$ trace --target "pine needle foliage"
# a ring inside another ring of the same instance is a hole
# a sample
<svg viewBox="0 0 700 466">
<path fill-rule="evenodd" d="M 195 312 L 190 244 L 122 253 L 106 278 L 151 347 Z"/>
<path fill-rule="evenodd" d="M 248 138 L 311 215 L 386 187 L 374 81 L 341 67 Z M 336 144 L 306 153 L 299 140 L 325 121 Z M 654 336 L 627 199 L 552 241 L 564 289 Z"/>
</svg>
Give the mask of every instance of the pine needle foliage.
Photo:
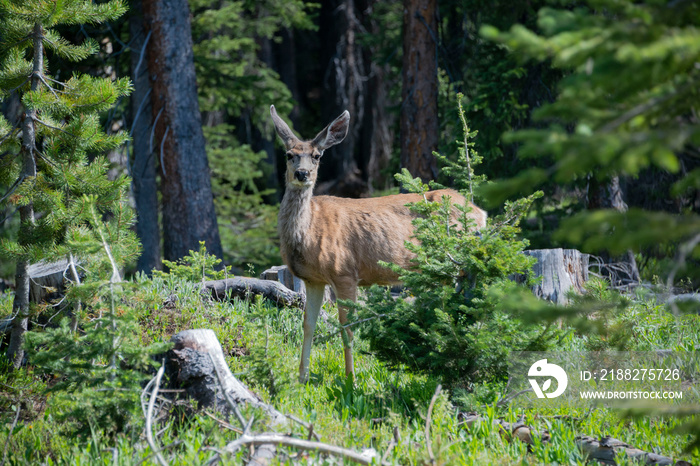
<svg viewBox="0 0 700 466">
<path fill-rule="evenodd" d="M 35 138 L 33 156 L 37 172 L 35 177 L 26 178 L 21 175 L 23 161 L 19 157 L 22 145 L 22 132 L 4 118 L 0 118 L 0 150 L 12 154 L 3 158 L 1 174 L 3 184 L 16 186 L 15 191 L 3 201 L 16 206 L 32 204 L 37 215 L 34 225 L 23 224 L 17 241 L 3 240 L 1 251 L 4 258 L 17 260 L 21 258 L 31 262 L 68 254 L 67 238 L 84 225 L 83 203 L 78 201 L 85 195 L 93 196 L 100 213 L 113 213 L 115 241 L 129 240 L 135 249 L 133 239 L 127 228 L 134 218 L 131 209 L 126 208 L 124 195 L 130 181 L 124 177 L 111 181 L 105 176 L 109 161 L 100 154 L 123 145 L 128 136 L 124 133 L 108 135 L 101 128 L 99 114 L 113 106 L 119 98 L 130 93 L 130 82 L 126 79 L 111 81 L 84 75 L 75 75 L 66 82 L 57 82 L 49 75 L 47 63 L 35 74 L 33 61 L 36 31 L 40 31 L 41 42 L 48 55 L 52 53 L 70 61 L 78 61 L 97 51 L 97 44 L 89 40 L 79 45 L 70 44 L 53 30 L 56 26 L 114 20 L 125 12 L 125 5 L 120 1 L 98 4 L 83 0 L 47 1 L 41 0 L 5 0 L 0 3 L 0 70 L 0 94 L 4 99 L 14 92 L 19 93 L 25 111 L 33 111 Z"/>
<path fill-rule="evenodd" d="M 560 82 L 556 101 L 539 109 L 534 116 L 543 124 L 539 129 L 528 129 L 506 135 L 507 140 L 521 144 L 519 154 L 525 160 L 549 157 L 554 163 L 527 170 L 483 191 L 495 203 L 517 193 L 529 192 L 551 178 L 560 184 L 590 177 L 603 181 L 617 175 L 633 178 L 649 167 L 677 177 L 678 181 L 662 196 L 669 200 L 683 196 L 695 198 L 700 188 L 700 168 L 689 169 L 683 161 L 696 159 L 700 136 L 697 108 L 700 104 L 700 4 L 690 1 L 590 0 L 573 9 L 542 8 L 537 19 L 541 35 L 517 24 L 506 32 L 490 27 L 483 27 L 480 34 L 508 47 L 519 60 L 547 61 L 570 74 Z M 697 258 L 700 239 L 700 216 L 694 207 L 675 213 L 631 209 L 625 212 L 610 210 L 583 212 L 562 223 L 558 236 L 587 250 L 605 249 L 614 253 L 662 245 L 677 247 L 678 253 L 666 283 L 669 294 L 676 283 L 673 277 L 689 258 Z M 700 422 L 692 416 L 682 430 L 696 435 L 687 449 L 700 447 Z M 686 416 L 691 412 L 673 408 L 664 413 Z M 676 324 L 680 329 L 679 306 L 670 303 L 676 314 Z M 647 417 L 651 411 L 645 408 L 635 414 Z M 697 313 L 696 305 L 687 310 Z"/>
<path fill-rule="evenodd" d="M 694 197 L 700 187 L 700 169 L 686 170 L 682 165 L 680 154 L 686 152 L 693 158 L 700 140 L 700 125 L 695 115 L 700 99 L 698 88 L 700 52 L 700 7 L 697 2 L 681 1 L 677 2 L 598 0 L 586 2 L 574 9 L 541 8 L 538 18 L 539 35 L 521 25 L 513 26 L 508 32 L 500 32 L 492 27 L 482 27 L 481 34 L 508 47 L 519 60 L 551 61 L 552 65 L 571 74 L 560 82 L 556 101 L 537 110 L 534 116 L 541 124 L 541 128 L 523 130 L 505 135 L 506 141 L 520 143 L 519 156 L 536 164 L 543 159 L 551 162 L 525 170 L 514 177 L 486 188 L 485 194 L 494 204 L 518 193 L 530 192 L 549 180 L 564 184 L 591 177 L 604 181 L 615 175 L 636 176 L 649 167 L 678 176 L 679 180 L 665 196 L 669 199 L 681 195 Z M 631 209 L 627 212 L 607 211 L 585 212 L 563 223 L 559 237 L 581 245 L 587 250 L 607 249 L 614 253 L 686 240 L 700 230 L 700 217 L 694 212 L 684 212 L 680 215 Z"/>
<path fill-rule="evenodd" d="M 165 353 L 169 344 L 163 343 L 144 346 L 141 340 L 141 332 L 129 305 L 129 300 L 135 291 L 136 284 L 122 281 L 116 265 L 121 248 L 111 240 L 114 236 L 98 212 L 94 196 L 84 196 L 78 203 L 83 206 L 85 225 L 73 231 L 67 242 L 69 248 L 81 251 L 81 260 L 89 267 L 81 267 L 83 280 L 76 279 L 65 298 L 74 303 L 81 303 L 79 317 L 83 325 L 77 332 L 68 318 L 62 319 L 58 327 L 27 333 L 26 343 L 29 359 L 36 369 L 52 375 L 58 381 L 47 389 L 51 395 L 49 402 L 50 408 L 67 432 L 81 432 L 87 434 L 97 425 L 107 433 L 122 432 L 140 423 L 139 406 L 142 385 L 156 364 L 153 355 Z"/>
<path fill-rule="evenodd" d="M 476 234 L 472 232 L 473 222 L 467 215 L 470 207 L 456 205 L 461 214 L 455 225 L 450 217 L 452 207 L 448 197 L 439 202 L 420 201 L 409 206 L 419 215 L 414 221 L 414 235 L 420 244 L 406 243 L 406 247 L 416 255 L 412 269 L 405 270 L 395 264 L 385 264 L 399 274 L 407 290 L 397 299 L 393 298 L 388 289 L 376 286 L 370 288 L 365 302 L 356 306 L 362 335 L 369 340 L 371 349 L 380 359 L 430 373 L 452 387 L 469 388 L 473 383 L 504 379 L 507 370 L 506 357 L 510 351 L 544 350 L 557 333 L 549 327 L 525 322 L 499 304 L 495 290 L 512 287 L 509 276 L 528 273 L 535 259 L 522 254 L 528 242 L 517 238 L 519 221 L 541 192 L 528 197 L 506 205 L 504 214 L 490 220 L 488 226 Z M 461 104 L 459 108 L 464 135 L 458 161 L 450 162 L 442 158 L 457 185 L 463 187 L 462 194 L 469 198 L 474 186 L 486 180 L 472 172 L 481 159 L 469 139 L 477 135 L 469 131 Z M 407 191 L 423 194 L 430 188 L 404 170 L 397 178 Z"/>
</svg>

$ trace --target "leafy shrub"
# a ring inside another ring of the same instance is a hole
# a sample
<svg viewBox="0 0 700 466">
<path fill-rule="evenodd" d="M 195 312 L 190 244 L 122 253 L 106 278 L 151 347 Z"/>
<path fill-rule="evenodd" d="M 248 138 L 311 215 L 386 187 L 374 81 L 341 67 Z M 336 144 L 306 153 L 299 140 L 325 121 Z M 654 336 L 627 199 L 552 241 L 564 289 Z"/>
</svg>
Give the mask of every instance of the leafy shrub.
<svg viewBox="0 0 700 466">
<path fill-rule="evenodd" d="M 163 264 L 169 270 L 166 272 L 155 270 L 153 272 L 153 277 L 163 278 L 174 277 L 183 279 L 194 282 L 209 280 L 223 279 L 230 273 L 227 267 L 222 270 L 220 266 L 222 260 L 206 252 L 205 242 L 201 241 L 199 251 L 190 250 L 188 255 L 176 261 L 163 260 Z"/>
<path fill-rule="evenodd" d="M 381 359 L 431 373 L 453 386 L 467 386 L 471 383 L 502 378 L 506 372 L 506 356 L 511 351 L 544 350 L 557 332 L 548 327 L 524 322 L 517 314 L 503 309 L 492 290 L 515 286 L 508 278 L 516 274 L 526 274 L 535 260 L 521 253 L 527 246 L 527 241 L 517 239 L 519 221 L 541 192 L 506 205 L 504 213 L 493 219 L 477 234 L 470 230 L 474 223 L 468 216 L 470 208 L 457 205 L 460 213 L 456 226 L 450 218 L 451 206 L 448 197 L 439 202 L 420 201 L 409 206 L 419 216 L 414 220 L 414 236 L 421 244 L 406 243 L 406 247 L 415 254 L 412 268 L 407 271 L 394 264 L 385 264 L 399 274 L 407 289 L 398 299 L 393 299 L 388 289 L 375 286 L 370 289 L 365 302 L 357 306 L 362 335 L 369 339 L 371 349 Z M 473 174 L 473 166 L 479 161 L 478 154 L 469 152 L 472 145 L 465 139 L 458 162 L 449 162 L 447 172 L 466 188 L 462 193 L 470 199 L 473 185 L 480 179 Z M 407 190 L 423 194 L 428 190 L 428 186 L 404 172 L 396 177 Z M 463 120 L 464 135 L 474 137 Z"/>
</svg>

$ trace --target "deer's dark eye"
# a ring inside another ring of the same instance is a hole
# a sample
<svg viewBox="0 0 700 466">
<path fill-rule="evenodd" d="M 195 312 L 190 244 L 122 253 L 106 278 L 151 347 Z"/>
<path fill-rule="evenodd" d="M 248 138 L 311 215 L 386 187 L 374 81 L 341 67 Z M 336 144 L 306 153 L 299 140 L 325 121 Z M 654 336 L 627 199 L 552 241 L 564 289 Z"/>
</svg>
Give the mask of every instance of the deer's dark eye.
<svg viewBox="0 0 700 466">
<path fill-rule="evenodd" d="M 291 161 L 292 160 L 294 155 L 291 153 L 287 153 L 286 156 L 288 161 Z"/>
<path fill-rule="evenodd" d="M 312 154 L 313 159 L 317 161 L 320 160 L 321 156 L 321 154 L 317 153 L 313 153 L 315 154 Z"/>
</svg>

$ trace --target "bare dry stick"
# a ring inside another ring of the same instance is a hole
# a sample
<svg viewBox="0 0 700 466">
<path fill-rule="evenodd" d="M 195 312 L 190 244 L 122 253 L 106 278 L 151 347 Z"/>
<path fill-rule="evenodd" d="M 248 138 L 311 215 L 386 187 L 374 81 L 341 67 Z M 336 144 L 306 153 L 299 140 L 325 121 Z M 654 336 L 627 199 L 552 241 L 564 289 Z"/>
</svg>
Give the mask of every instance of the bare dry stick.
<svg viewBox="0 0 700 466">
<path fill-rule="evenodd" d="M 400 442 L 398 427 L 394 427 L 393 430 L 393 437 L 388 446 L 384 454 L 381 459 L 380 463 L 385 463 L 389 455 L 395 446 L 397 446 Z"/>
<path fill-rule="evenodd" d="M 163 457 L 155 443 L 152 432 L 152 418 L 154 407 L 162 377 L 166 366 L 162 365 L 157 374 L 155 380 L 148 406 L 148 409 L 146 419 L 146 435 L 148 443 L 161 466 L 168 466 L 168 462 Z"/>
<path fill-rule="evenodd" d="M 425 432 L 426 444 L 432 466 L 436 464 L 436 460 L 433 453 L 431 443 L 430 434 L 430 430 L 432 411 L 437 398 L 441 391 L 441 384 L 438 384 L 429 406 L 426 418 Z"/>
<path fill-rule="evenodd" d="M 245 435 L 236 440 L 229 443 L 224 450 L 229 453 L 234 453 L 242 447 L 250 445 L 255 446 L 269 444 L 289 446 L 307 450 L 312 450 L 341 457 L 359 464 L 366 465 L 372 464 L 372 458 L 364 456 L 352 450 L 328 444 L 289 437 L 279 434 L 261 434 L 253 436 Z M 219 460 L 219 454 L 210 460 L 209 464 L 216 464 Z"/>
<path fill-rule="evenodd" d="M 7 458 L 9 443 L 19 418 L 21 408 L 18 403 L 16 415 L 9 432 L 5 443 L 2 462 L 0 466 L 4 466 Z"/>
<path fill-rule="evenodd" d="M 311 435 L 312 436 L 318 441 L 320 441 L 321 436 L 315 432 L 313 428 L 313 424 L 308 423 L 290 414 L 284 414 L 284 415 L 291 420 L 306 428 L 309 432 L 309 436 L 308 440 L 310 440 Z"/>
<path fill-rule="evenodd" d="M 218 418 L 212 414 L 208 412 L 204 411 L 204 414 L 212 419 L 218 423 L 218 424 L 227 429 L 235 432 L 242 435 L 243 431 L 242 430 L 234 427 L 232 425 L 225 421 Z"/>
</svg>

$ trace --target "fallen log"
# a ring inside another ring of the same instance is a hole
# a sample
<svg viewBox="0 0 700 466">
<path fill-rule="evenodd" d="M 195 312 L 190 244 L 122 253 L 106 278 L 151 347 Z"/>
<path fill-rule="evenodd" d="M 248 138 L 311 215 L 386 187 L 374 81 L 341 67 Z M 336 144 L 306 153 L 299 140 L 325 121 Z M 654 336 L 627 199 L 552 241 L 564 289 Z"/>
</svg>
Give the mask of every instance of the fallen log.
<svg viewBox="0 0 700 466">
<path fill-rule="evenodd" d="M 599 439 L 589 436 L 578 436 L 575 440 L 576 444 L 586 457 L 604 464 L 616 465 L 617 461 L 626 457 L 642 464 L 664 466 L 691 466 L 687 461 L 681 460 L 674 462 L 672 458 L 639 449 L 611 437 L 604 437 Z M 551 437 L 548 431 L 538 431 L 525 424 L 525 420 L 522 418 L 515 423 L 511 423 L 498 419 L 492 420 L 493 424 L 499 426 L 499 432 L 509 440 L 517 439 L 528 445 L 532 445 L 534 438 L 538 438 L 542 441 L 548 441 Z M 473 413 L 460 413 L 460 424 L 470 428 L 478 422 L 485 422 L 489 418 Z"/>
<path fill-rule="evenodd" d="M 291 290 L 301 294 L 305 303 L 306 295 L 305 284 L 302 280 L 293 275 L 286 265 L 274 266 L 264 271 L 259 277 L 263 280 L 269 280 L 280 283 Z M 324 293 L 324 303 L 334 303 L 336 299 L 334 294 L 330 286 L 326 285 Z M 327 322 L 328 318 L 328 314 L 322 306 L 319 316 L 322 322 Z"/>
<path fill-rule="evenodd" d="M 207 281 L 202 284 L 202 292 L 209 292 L 214 299 L 221 301 L 234 298 L 250 300 L 253 296 L 259 295 L 277 304 L 292 307 L 304 307 L 305 301 L 305 296 L 290 289 L 278 282 L 246 277 L 236 277 L 227 279 Z"/>
<path fill-rule="evenodd" d="M 576 438 L 576 444 L 588 458 L 606 464 L 614 465 L 625 456 L 639 463 L 648 465 L 669 466 L 690 466 L 690 463 L 682 460 L 674 462 L 672 458 L 639 449 L 619 440 L 609 437 L 604 437 L 599 439 L 589 436 L 580 436 Z"/>
<path fill-rule="evenodd" d="M 266 270 L 261 274 L 260 278 L 264 280 L 278 281 L 288 288 L 303 295 L 305 298 L 306 294 L 305 285 L 303 281 L 292 274 L 286 265 L 274 266 Z M 329 302 L 335 302 L 336 298 L 330 286 L 326 285 L 324 295 L 324 303 Z"/>
</svg>

